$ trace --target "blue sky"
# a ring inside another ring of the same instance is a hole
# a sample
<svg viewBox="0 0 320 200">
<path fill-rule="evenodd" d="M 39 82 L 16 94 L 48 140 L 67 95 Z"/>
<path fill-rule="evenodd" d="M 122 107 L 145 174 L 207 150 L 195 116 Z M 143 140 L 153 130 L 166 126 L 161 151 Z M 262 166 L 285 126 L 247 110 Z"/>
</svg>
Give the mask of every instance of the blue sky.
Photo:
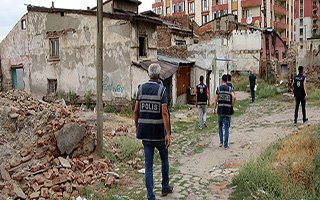
<svg viewBox="0 0 320 200">
<path fill-rule="evenodd" d="M 0 0 L 0 41 L 5 37 L 18 21 L 27 11 L 27 6 L 25 5 L 32 4 L 30 5 L 50 7 L 52 2 L 53 1 L 55 2 L 55 7 L 61 8 L 80 9 L 85 9 L 88 7 L 93 7 L 97 5 L 97 0 L 5 0 Z M 152 4 L 155 0 L 140 0 L 142 3 L 139 8 L 140 11 L 151 10 L 152 8 Z"/>
</svg>

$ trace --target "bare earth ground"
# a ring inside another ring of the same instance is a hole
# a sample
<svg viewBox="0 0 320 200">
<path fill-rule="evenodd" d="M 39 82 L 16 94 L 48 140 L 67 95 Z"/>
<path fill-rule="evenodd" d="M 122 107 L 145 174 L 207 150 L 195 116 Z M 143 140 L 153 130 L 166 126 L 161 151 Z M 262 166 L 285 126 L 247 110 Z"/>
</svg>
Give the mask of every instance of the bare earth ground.
<svg viewBox="0 0 320 200">
<path fill-rule="evenodd" d="M 293 127 L 294 99 L 289 95 L 285 95 L 275 100 L 258 100 L 257 103 L 250 104 L 246 111 L 243 115 L 232 119 L 232 127 L 229 141 L 230 145 L 230 149 L 226 150 L 219 147 L 219 138 L 216 130 L 212 130 L 212 134 L 206 139 L 210 141 L 209 146 L 201 153 L 188 156 L 173 156 L 181 164 L 177 173 L 171 174 L 171 181 L 175 187 L 175 192 L 167 197 L 160 199 L 188 199 L 192 200 L 201 199 L 210 199 L 215 200 L 219 199 L 226 200 L 233 190 L 226 185 L 230 184 L 233 177 L 238 171 L 240 166 L 250 159 L 257 157 L 268 145 L 277 140 L 295 132 L 296 131 Z M 314 124 L 319 123 L 320 117 L 319 113 L 320 109 L 311 105 L 307 105 L 307 115 L 309 119 L 309 124 Z M 238 100 L 249 97 L 246 93 L 237 93 Z M 197 114 L 196 109 L 187 112 L 193 112 L 193 116 Z M 301 109 L 300 107 L 299 118 L 301 123 Z M 159 175 L 158 184 L 161 179 Z M 161 194 L 158 191 L 157 197 Z M 212 109 L 207 112 L 212 113 Z M 184 110 L 181 114 L 186 114 Z M 160 184 L 155 186 L 160 188 Z M 175 116 L 180 115 L 177 112 Z"/>
</svg>

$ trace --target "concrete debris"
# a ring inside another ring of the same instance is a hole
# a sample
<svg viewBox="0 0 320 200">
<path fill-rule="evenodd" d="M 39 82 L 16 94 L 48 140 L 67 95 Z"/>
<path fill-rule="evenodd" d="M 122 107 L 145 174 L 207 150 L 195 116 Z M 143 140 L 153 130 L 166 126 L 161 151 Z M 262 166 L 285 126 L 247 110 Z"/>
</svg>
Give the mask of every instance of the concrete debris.
<svg viewBox="0 0 320 200">
<path fill-rule="evenodd" d="M 67 124 L 55 134 L 55 137 L 57 141 L 57 145 L 59 150 L 61 154 L 71 154 L 72 152 L 77 146 L 81 140 L 82 140 L 86 133 L 86 127 L 82 125 L 80 125 L 76 123 L 69 123 L 71 124 Z"/>
<path fill-rule="evenodd" d="M 79 195 L 79 191 L 86 185 L 90 185 L 99 182 L 103 183 L 108 187 L 115 183 L 115 179 L 120 176 L 108 176 L 107 173 L 113 173 L 112 165 L 108 159 L 97 159 L 93 157 L 92 153 L 95 147 L 95 140 L 94 125 L 87 122 L 79 118 L 79 109 L 69 106 L 63 106 L 61 103 L 57 104 L 51 104 L 36 100 L 24 91 L 17 90 L 0 93 L 0 113 L 7 113 L 0 118 L 0 132 L 1 136 L 0 145 L 0 199 L 5 196 L 5 199 L 39 199 L 43 200 L 54 199 L 76 199 Z M 69 154 L 70 158 L 65 159 L 60 155 Z"/>
<path fill-rule="evenodd" d="M 61 157 L 58 157 L 59 160 L 62 167 L 67 168 L 71 168 L 70 162 L 68 160 Z"/>
</svg>

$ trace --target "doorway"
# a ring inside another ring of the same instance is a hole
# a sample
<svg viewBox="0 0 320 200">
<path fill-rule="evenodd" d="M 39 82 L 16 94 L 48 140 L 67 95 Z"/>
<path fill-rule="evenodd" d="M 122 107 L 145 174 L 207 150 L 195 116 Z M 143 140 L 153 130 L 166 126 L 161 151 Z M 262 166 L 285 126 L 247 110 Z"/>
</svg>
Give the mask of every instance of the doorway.
<svg viewBox="0 0 320 200">
<path fill-rule="evenodd" d="M 14 66 L 16 67 L 12 67 L 12 74 L 13 88 L 16 89 L 24 89 L 25 85 L 24 84 L 23 78 L 24 70 L 22 66 Z"/>
</svg>

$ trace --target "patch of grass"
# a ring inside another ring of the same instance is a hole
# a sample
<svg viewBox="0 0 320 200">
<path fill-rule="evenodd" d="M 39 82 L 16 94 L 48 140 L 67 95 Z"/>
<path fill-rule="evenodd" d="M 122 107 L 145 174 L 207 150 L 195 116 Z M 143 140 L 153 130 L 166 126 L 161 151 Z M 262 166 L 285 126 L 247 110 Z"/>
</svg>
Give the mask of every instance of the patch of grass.
<svg viewBox="0 0 320 200">
<path fill-rule="evenodd" d="M 175 104 L 172 108 L 171 106 L 170 112 L 171 112 L 182 110 L 190 108 L 189 107 L 189 105 L 185 104 L 180 104 L 179 103 Z"/>
<path fill-rule="evenodd" d="M 249 87 L 249 80 L 248 76 L 235 76 L 237 77 L 233 77 L 232 81 L 234 85 L 235 89 L 235 91 L 243 91 L 248 92 L 250 90 Z"/>
<path fill-rule="evenodd" d="M 246 99 L 247 100 L 243 100 L 237 101 L 236 102 L 234 110 L 235 111 L 234 116 L 237 117 L 245 113 L 250 103 L 250 101 Z"/>
<path fill-rule="evenodd" d="M 92 108 L 90 107 L 92 102 L 92 98 L 93 94 L 91 90 L 90 90 L 86 92 L 84 98 L 84 99 L 87 109 L 88 109 Z"/>
<path fill-rule="evenodd" d="M 307 88 L 308 92 L 307 90 L 308 96 L 308 100 L 309 100 L 314 103 L 318 105 L 319 107 L 320 105 L 320 88 L 315 87 L 313 84 L 308 84 L 308 90 Z"/>
<path fill-rule="evenodd" d="M 263 81 L 263 82 L 260 83 L 256 92 L 256 96 L 259 98 L 268 98 L 273 97 L 279 94 L 280 93 L 276 86 L 272 85 L 269 84 Z"/>
<path fill-rule="evenodd" d="M 320 191 L 319 187 L 320 179 L 320 134 L 320 127 L 311 127 L 303 129 L 300 133 L 288 137 L 270 146 L 260 156 L 257 160 L 251 161 L 241 168 L 239 174 L 233 180 L 233 185 L 237 187 L 232 194 L 230 199 L 273 199 L 277 200 L 306 199 L 310 200 L 319 199 Z"/>
<path fill-rule="evenodd" d="M 127 161 L 133 159 L 137 157 L 137 152 L 143 148 L 143 147 L 140 142 L 136 139 L 127 135 L 123 135 L 123 136 L 116 137 L 114 140 L 116 148 L 117 148 L 120 150 L 120 154 L 117 158 L 121 160 L 119 161 Z"/>
</svg>

